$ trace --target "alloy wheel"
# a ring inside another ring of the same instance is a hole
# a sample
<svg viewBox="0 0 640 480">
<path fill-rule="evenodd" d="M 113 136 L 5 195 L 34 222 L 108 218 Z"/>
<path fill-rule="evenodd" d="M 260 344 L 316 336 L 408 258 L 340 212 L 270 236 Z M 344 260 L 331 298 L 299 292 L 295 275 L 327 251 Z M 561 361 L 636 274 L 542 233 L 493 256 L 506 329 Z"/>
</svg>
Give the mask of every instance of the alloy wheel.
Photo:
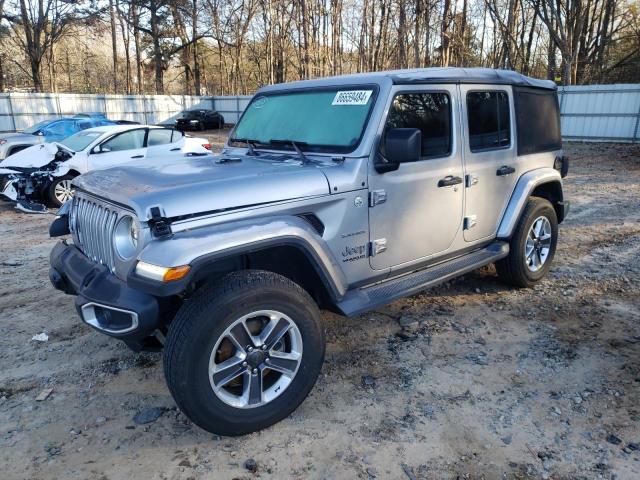
<svg viewBox="0 0 640 480">
<path fill-rule="evenodd" d="M 71 180 L 65 179 L 60 181 L 55 185 L 54 190 L 54 195 L 57 200 L 62 204 L 63 204 L 72 198 L 74 194 L 74 190 L 72 187 Z"/>
<path fill-rule="evenodd" d="M 534 220 L 530 228 L 526 239 L 525 250 L 525 263 L 530 271 L 535 272 L 542 268 L 548 257 L 551 248 L 552 238 L 552 234 L 551 225 L 546 216 L 540 216 Z"/>
<path fill-rule="evenodd" d="M 209 378 L 214 394 L 225 403 L 236 408 L 253 408 L 263 406 L 282 394 L 291 383 L 298 371 L 302 358 L 302 337 L 296 324 L 285 314 L 272 310 L 261 310 L 246 315 L 234 321 L 223 333 L 217 341 L 211 354 L 209 364 Z"/>
</svg>

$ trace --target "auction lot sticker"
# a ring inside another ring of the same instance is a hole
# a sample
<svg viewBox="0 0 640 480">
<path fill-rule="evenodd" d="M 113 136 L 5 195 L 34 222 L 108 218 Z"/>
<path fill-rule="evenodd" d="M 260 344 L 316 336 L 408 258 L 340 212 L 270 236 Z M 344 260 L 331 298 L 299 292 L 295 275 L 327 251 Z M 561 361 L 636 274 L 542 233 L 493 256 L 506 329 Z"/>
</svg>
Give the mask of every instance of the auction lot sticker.
<svg viewBox="0 0 640 480">
<path fill-rule="evenodd" d="M 373 91 L 371 90 L 351 90 L 347 91 L 338 91 L 335 96 L 333 100 L 332 105 L 366 105 Z"/>
</svg>

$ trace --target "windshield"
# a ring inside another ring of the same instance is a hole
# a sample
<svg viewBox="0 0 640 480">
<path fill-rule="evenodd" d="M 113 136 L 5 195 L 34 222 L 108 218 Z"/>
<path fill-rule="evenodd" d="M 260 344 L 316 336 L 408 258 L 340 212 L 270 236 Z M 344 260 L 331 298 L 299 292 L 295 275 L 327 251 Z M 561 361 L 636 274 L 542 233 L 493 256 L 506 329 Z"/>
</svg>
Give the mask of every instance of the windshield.
<svg viewBox="0 0 640 480">
<path fill-rule="evenodd" d="M 369 113 L 374 102 L 373 87 L 360 90 L 345 88 L 328 89 L 265 95 L 259 96 L 253 99 L 236 127 L 231 141 L 241 143 L 248 141 L 258 144 L 277 144 L 279 148 L 293 148 L 291 142 L 295 142 L 300 148 L 309 150 L 349 152 L 357 146 L 364 131 Z"/>
<path fill-rule="evenodd" d="M 66 138 L 58 143 L 66 147 L 75 152 L 82 151 L 102 134 L 99 132 L 92 132 L 82 131 L 77 133 Z"/>
<path fill-rule="evenodd" d="M 36 133 L 47 125 L 52 121 L 48 120 L 45 120 L 47 121 L 42 121 L 35 124 L 23 130 L 23 133 L 30 134 L 34 134 Z"/>
</svg>

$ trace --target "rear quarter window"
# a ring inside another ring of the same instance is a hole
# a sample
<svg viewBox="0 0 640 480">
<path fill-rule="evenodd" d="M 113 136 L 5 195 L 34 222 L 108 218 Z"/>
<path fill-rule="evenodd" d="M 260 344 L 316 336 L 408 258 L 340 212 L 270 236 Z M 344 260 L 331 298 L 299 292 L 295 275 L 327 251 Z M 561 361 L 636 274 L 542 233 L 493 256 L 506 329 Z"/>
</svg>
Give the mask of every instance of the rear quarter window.
<svg viewBox="0 0 640 480">
<path fill-rule="evenodd" d="M 514 88 L 518 145 L 518 155 L 524 155 L 562 149 L 559 105 L 556 91 L 550 91 L 526 88 Z"/>
</svg>

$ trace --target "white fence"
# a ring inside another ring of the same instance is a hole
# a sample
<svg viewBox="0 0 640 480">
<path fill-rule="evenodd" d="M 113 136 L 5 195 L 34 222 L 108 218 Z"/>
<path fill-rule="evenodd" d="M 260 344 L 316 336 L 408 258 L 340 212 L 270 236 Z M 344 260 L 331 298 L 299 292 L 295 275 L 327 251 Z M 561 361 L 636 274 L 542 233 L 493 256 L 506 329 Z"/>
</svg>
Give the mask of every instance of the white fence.
<svg viewBox="0 0 640 480">
<path fill-rule="evenodd" d="M 104 113 L 108 118 L 128 120 L 151 124 L 160 123 L 176 115 L 185 109 L 201 104 L 211 107 L 211 102 L 205 98 L 194 96 L 151 95 L 147 96 L 76 94 L 60 94 L 13 93 L 9 94 L 0 94 L 0 131 L 21 130 L 39 121 L 60 116 L 72 116 L 79 113 Z"/>
<path fill-rule="evenodd" d="M 226 123 L 235 123 L 250 101 L 251 96 L 215 96 L 207 97 L 158 95 L 138 96 L 114 95 L 13 93 L 0 95 L 0 131 L 21 130 L 41 120 L 62 115 L 73 115 L 79 113 L 100 112 L 106 114 L 108 118 L 132 120 L 152 124 L 170 123 L 183 109 L 199 107 L 216 109 L 222 113 Z M 559 87 L 558 93 L 561 109 L 562 134 L 564 140 L 596 141 L 640 142 L 640 84 L 618 84 Z"/>
<path fill-rule="evenodd" d="M 613 85 L 592 85 L 559 87 L 558 92 L 561 110 L 561 132 L 564 140 L 630 142 L 640 142 L 640 84 L 615 84 Z"/>
<path fill-rule="evenodd" d="M 253 96 L 248 96 L 219 96 L 207 97 L 212 103 L 212 107 L 223 115 L 226 123 L 235 124 Z"/>
</svg>

